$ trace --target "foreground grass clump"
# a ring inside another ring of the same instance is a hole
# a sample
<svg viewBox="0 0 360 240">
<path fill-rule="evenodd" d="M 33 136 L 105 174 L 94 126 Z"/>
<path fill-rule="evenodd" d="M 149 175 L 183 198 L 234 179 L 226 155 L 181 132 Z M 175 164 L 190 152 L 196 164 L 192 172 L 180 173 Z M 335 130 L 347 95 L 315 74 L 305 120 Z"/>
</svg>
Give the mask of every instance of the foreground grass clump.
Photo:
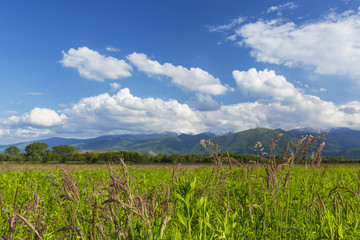
<svg viewBox="0 0 360 240">
<path fill-rule="evenodd" d="M 2 170 L 0 177 L 1 210 L 0 239 L 182 239 L 342 239 L 360 239 L 359 183 L 359 171 L 356 166 L 331 166 L 313 167 L 301 166 L 293 167 L 288 177 L 289 166 L 277 170 L 277 175 L 270 181 L 265 167 L 255 165 L 236 167 L 221 166 L 196 168 L 182 168 L 178 164 L 172 169 L 149 169 L 129 168 L 123 163 L 120 167 L 109 167 L 109 169 L 31 170 Z"/>
</svg>

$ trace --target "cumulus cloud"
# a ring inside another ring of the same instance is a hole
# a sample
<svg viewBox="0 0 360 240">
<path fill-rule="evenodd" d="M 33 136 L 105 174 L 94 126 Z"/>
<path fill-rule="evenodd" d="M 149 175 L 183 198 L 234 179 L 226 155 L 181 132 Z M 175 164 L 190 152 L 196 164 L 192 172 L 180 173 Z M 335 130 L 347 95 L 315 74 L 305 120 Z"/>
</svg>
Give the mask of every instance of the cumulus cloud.
<svg viewBox="0 0 360 240">
<path fill-rule="evenodd" d="M 278 75 L 275 74 L 275 71 L 270 71 L 266 69 L 258 72 L 255 68 L 253 68 L 247 71 L 239 71 L 237 70 L 233 71 L 233 76 L 236 83 L 238 87 L 244 94 L 248 94 L 252 96 L 259 97 L 269 97 L 275 100 L 282 100 L 292 98 L 296 98 L 300 93 L 292 84 L 288 82 L 284 76 Z"/>
<path fill-rule="evenodd" d="M 262 20 L 252 23 L 245 24 L 236 30 L 236 34 L 243 39 L 238 44 L 251 48 L 251 54 L 257 61 L 289 66 L 312 66 L 318 74 L 333 74 L 346 75 L 354 79 L 359 79 L 360 75 L 360 68 L 357 66 L 360 61 L 360 16 L 359 12 L 349 11 L 342 14 L 337 14 L 333 13 L 318 21 L 307 22 L 299 26 L 293 22 L 285 22 L 280 19 L 266 21 Z"/>
<path fill-rule="evenodd" d="M 12 116 L 8 118 L 5 122 L 6 125 L 18 125 L 29 126 L 46 127 L 50 127 L 60 125 L 66 118 L 67 120 L 67 116 L 63 114 L 60 115 L 53 110 L 45 108 L 35 108 L 30 111 L 30 112 L 25 114 L 21 116 Z"/>
<path fill-rule="evenodd" d="M 252 95 L 261 97 L 258 101 L 216 106 L 216 102 L 208 95 L 199 93 L 195 96 L 199 102 L 199 107 L 192 109 L 186 104 L 182 104 L 175 100 L 171 99 L 166 100 L 157 98 L 140 98 L 131 94 L 129 89 L 125 88 L 112 95 L 106 93 L 96 96 L 82 99 L 71 108 L 64 110 L 68 117 L 63 131 L 76 131 L 80 133 L 98 131 L 93 134 L 120 133 L 129 132 L 133 133 L 174 131 L 188 133 L 197 133 L 207 131 L 222 133 L 231 131 L 235 132 L 251 128 L 262 127 L 290 129 L 298 127 L 326 128 L 342 126 L 360 129 L 360 102 L 352 102 L 338 106 L 334 103 L 322 100 L 316 96 L 303 93 L 287 81 L 285 77 L 276 75 L 275 71 L 258 71 L 254 69 L 249 69 L 243 80 L 236 73 L 243 73 L 235 70 L 234 77 L 242 89 Z M 277 89 L 270 90 L 271 84 L 278 84 Z M 242 84 L 251 82 L 252 77 L 254 84 Z"/>
<path fill-rule="evenodd" d="M 269 124 L 274 127 L 289 128 L 293 128 L 297 126 L 305 127 L 324 128 L 342 126 L 360 128 L 360 120 L 356 119 L 360 117 L 360 111 L 345 111 L 342 109 L 360 109 L 359 102 L 351 102 L 345 105 L 337 106 L 332 102 L 325 101 L 313 95 L 305 94 L 300 91 L 287 81 L 285 77 L 280 75 L 276 75 L 274 71 L 258 71 L 254 68 L 247 71 L 234 71 L 233 75 L 239 89 L 261 99 L 270 98 L 270 101 L 259 102 L 257 108 L 261 110 L 265 117 L 264 126 Z"/>
<path fill-rule="evenodd" d="M 207 72 L 199 68 L 192 68 L 188 69 L 182 66 L 174 66 L 173 64 L 169 63 L 160 64 L 160 63 L 154 60 L 150 60 L 145 54 L 137 53 L 133 53 L 127 57 L 130 62 L 137 67 L 140 71 L 144 72 L 150 76 L 153 75 L 157 75 L 169 77 L 171 79 L 171 83 L 178 87 L 179 87 L 186 91 L 192 91 L 199 92 L 212 95 L 221 95 L 226 93 L 230 88 L 226 86 L 222 85 L 219 79 L 214 77 Z"/>
<path fill-rule="evenodd" d="M 155 98 L 141 98 L 131 95 L 129 89 L 125 88 L 120 90 L 117 94 L 111 95 L 107 93 L 92 97 L 82 99 L 71 108 L 65 111 L 67 115 L 71 116 L 68 122 L 68 127 L 74 129 L 80 129 L 84 131 L 91 129 L 97 129 L 104 132 L 111 131 L 116 132 L 158 132 L 169 131 L 190 132 L 197 128 L 201 125 L 201 121 L 197 115 L 191 110 L 189 106 L 185 104 L 181 104 L 177 101 L 172 99 L 166 100 Z"/>
<path fill-rule="evenodd" d="M 113 57 L 107 57 L 103 55 L 96 51 L 90 49 L 86 47 L 80 47 L 77 49 L 71 48 L 66 54 L 63 50 L 63 59 L 60 61 L 63 66 L 68 67 L 76 68 L 81 76 L 87 79 L 99 81 L 104 81 L 104 79 L 118 79 L 132 76 L 131 72 L 132 68 L 130 65 L 123 60 L 120 60 Z"/>
</svg>

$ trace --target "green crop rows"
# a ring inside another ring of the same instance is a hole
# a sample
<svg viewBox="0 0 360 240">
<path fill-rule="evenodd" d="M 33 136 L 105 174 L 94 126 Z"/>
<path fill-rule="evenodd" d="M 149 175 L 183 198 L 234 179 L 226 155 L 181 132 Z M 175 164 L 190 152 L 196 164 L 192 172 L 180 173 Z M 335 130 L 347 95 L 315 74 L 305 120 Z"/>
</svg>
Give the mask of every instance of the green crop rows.
<svg viewBox="0 0 360 240">
<path fill-rule="evenodd" d="M 93 169 L 79 168 L 47 170 L 21 169 L 2 169 L 0 176 L 1 210 L 0 239 L 360 239 L 359 216 L 359 172 L 356 166 L 324 166 L 320 167 L 302 166 L 292 166 L 290 174 L 289 165 L 278 169 L 275 175 L 267 174 L 268 168 L 257 165 L 233 167 L 217 165 L 199 168 L 183 167 L 176 165 L 172 168 L 142 168 L 128 167 L 124 164 L 105 168 Z"/>
</svg>

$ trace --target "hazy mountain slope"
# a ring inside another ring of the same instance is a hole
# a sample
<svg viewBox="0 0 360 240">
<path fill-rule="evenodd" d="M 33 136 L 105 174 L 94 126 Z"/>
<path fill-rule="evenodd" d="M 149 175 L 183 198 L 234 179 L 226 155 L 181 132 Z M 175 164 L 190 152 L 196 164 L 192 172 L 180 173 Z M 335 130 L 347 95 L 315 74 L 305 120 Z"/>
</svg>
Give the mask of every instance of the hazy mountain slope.
<svg viewBox="0 0 360 240">
<path fill-rule="evenodd" d="M 294 140 L 281 129 L 275 130 L 263 128 L 256 128 L 236 133 L 231 135 L 215 137 L 210 140 L 219 145 L 220 150 L 224 152 L 228 151 L 235 154 L 253 154 L 255 153 L 253 149 L 254 145 L 259 141 L 261 142 L 265 152 L 269 154 L 270 148 L 271 140 L 276 138 L 280 132 L 281 133 L 284 134 L 278 143 L 277 151 L 283 152 L 287 143 Z M 201 152 L 202 147 L 199 143 L 194 150 L 196 152 Z"/>
<path fill-rule="evenodd" d="M 94 138 L 86 139 L 76 139 L 58 138 L 58 137 L 46 139 L 37 140 L 36 142 L 43 142 L 49 145 L 50 150 L 53 146 L 60 145 L 69 145 L 74 146 L 80 151 L 88 150 L 89 151 L 100 151 L 105 149 L 109 149 L 113 147 L 120 147 L 124 150 L 129 145 L 139 142 L 159 139 L 171 136 L 175 136 L 178 134 L 171 132 L 164 132 L 166 133 L 144 134 L 132 134 L 116 135 L 102 136 Z M 27 145 L 35 141 L 25 142 L 15 144 L 7 145 L 0 145 L 0 152 L 3 152 L 7 147 L 12 146 L 16 146 L 23 151 Z"/>
<path fill-rule="evenodd" d="M 325 145 L 323 151 L 323 155 L 332 157 L 337 156 L 348 149 L 353 148 L 360 147 L 360 131 L 347 128 L 334 128 L 329 130 L 325 138 Z M 314 131 L 295 130 L 291 130 L 287 132 L 290 136 L 295 137 L 299 139 L 302 136 L 311 135 L 309 134 L 315 135 Z"/>
<path fill-rule="evenodd" d="M 345 151 L 340 153 L 339 155 L 344 156 L 342 157 L 346 160 L 360 160 L 360 147 L 356 147 L 358 148 L 352 148 L 348 149 Z"/>
</svg>

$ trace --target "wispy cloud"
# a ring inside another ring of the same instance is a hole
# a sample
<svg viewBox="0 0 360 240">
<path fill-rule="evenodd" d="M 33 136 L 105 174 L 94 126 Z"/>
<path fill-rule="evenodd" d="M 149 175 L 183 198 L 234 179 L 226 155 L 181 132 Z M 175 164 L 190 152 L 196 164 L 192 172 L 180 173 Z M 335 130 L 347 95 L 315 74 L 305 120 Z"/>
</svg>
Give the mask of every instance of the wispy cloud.
<svg viewBox="0 0 360 240">
<path fill-rule="evenodd" d="M 14 110 L 8 110 L 4 112 L 7 114 L 17 114 L 18 112 Z"/>
<path fill-rule="evenodd" d="M 29 95 L 31 95 L 40 96 L 44 94 L 40 92 L 27 92 L 24 94 Z"/>
<path fill-rule="evenodd" d="M 23 103 L 23 100 L 22 99 L 18 99 L 16 100 L 10 100 L 9 102 L 10 104 L 14 104 L 19 105 Z"/>
<path fill-rule="evenodd" d="M 232 41 L 236 41 L 237 40 L 237 36 L 238 35 L 234 34 L 233 35 L 226 37 L 226 40 Z"/>
<path fill-rule="evenodd" d="M 117 52 L 120 50 L 116 48 L 111 46 L 107 46 L 106 49 L 107 51 L 112 52 Z"/>
<path fill-rule="evenodd" d="M 111 88 L 113 91 L 117 90 L 121 88 L 121 85 L 118 83 L 114 82 L 109 84 Z"/>
<path fill-rule="evenodd" d="M 228 24 L 216 26 L 210 26 L 212 25 L 207 26 L 210 32 L 220 32 L 224 31 L 229 30 L 242 23 L 247 19 L 243 17 L 239 17 L 234 19 Z"/>
<path fill-rule="evenodd" d="M 298 4 L 297 4 L 293 2 L 290 2 L 283 4 L 269 7 L 266 11 L 268 13 L 270 13 L 276 11 L 280 11 L 288 9 L 294 9 L 298 8 Z"/>
</svg>

